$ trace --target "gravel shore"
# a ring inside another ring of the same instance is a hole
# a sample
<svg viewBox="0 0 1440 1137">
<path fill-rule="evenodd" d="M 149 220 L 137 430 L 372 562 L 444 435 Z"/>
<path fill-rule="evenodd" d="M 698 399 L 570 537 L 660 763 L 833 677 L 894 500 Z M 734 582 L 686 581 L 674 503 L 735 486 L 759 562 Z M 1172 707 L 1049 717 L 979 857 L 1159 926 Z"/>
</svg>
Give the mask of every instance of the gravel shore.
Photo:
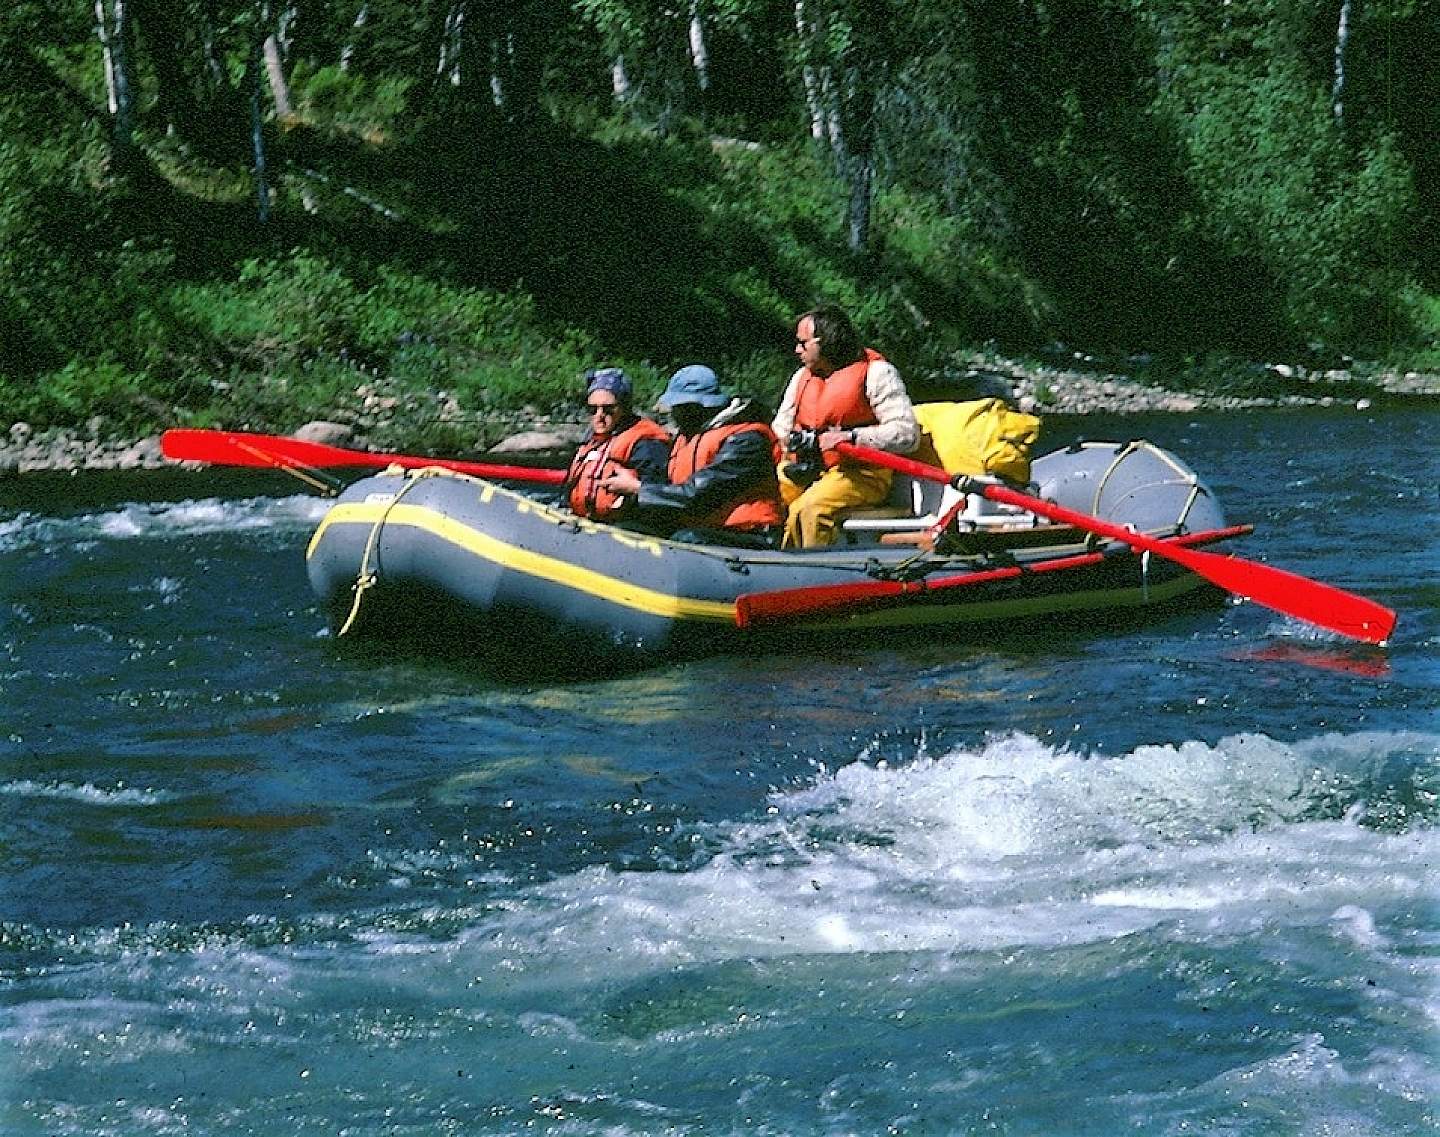
<svg viewBox="0 0 1440 1137">
<path fill-rule="evenodd" d="M 1177 391 L 1130 374 L 1108 371 L 1091 359 L 1077 353 L 1072 366 L 1024 364 L 989 355 L 960 358 L 954 370 L 938 380 L 939 387 L 1008 398 L 1015 406 L 1043 415 L 1190 413 L 1285 407 L 1333 407 L 1362 411 L 1400 401 L 1440 405 L 1440 373 L 1382 372 L 1360 376 L 1343 369 L 1312 370 L 1285 364 L 1254 364 L 1237 389 Z M 165 466 L 158 438 L 116 438 L 98 416 L 82 427 L 35 430 L 26 422 L 13 423 L 0 438 L 0 478 L 25 473 L 152 469 Z M 536 428 L 509 435 L 490 452 L 510 456 L 554 452 L 574 445 L 583 430 L 583 423 L 537 422 Z M 322 417 L 293 433 L 332 444 L 366 449 L 364 435 Z"/>
</svg>

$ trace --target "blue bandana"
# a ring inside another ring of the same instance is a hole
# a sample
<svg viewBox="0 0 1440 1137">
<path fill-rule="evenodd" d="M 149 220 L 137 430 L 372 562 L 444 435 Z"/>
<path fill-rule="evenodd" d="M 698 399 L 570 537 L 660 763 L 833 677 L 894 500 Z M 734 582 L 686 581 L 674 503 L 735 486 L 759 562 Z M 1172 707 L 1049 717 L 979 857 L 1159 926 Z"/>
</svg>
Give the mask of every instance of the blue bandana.
<svg viewBox="0 0 1440 1137">
<path fill-rule="evenodd" d="M 612 392 L 617 400 L 629 403 L 632 393 L 632 383 L 623 370 L 617 367 L 605 367 L 588 371 L 585 376 L 586 382 L 586 395 L 598 390 Z"/>
</svg>

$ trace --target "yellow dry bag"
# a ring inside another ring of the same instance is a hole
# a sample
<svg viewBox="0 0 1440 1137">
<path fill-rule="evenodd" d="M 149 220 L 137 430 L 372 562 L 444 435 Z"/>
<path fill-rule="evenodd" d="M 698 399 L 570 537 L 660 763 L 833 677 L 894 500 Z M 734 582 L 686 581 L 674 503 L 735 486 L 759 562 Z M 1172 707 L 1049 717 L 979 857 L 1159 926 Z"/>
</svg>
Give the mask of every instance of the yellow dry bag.
<svg viewBox="0 0 1440 1137">
<path fill-rule="evenodd" d="M 933 461 L 950 474 L 993 475 L 1021 485 L 1029 483 L 1031 450 L 1039 437 L 1042 422 L 1036 416 L 1011 410 L 1003 399 L 991 398 L 973 401 L 917 404 L 914 409 L 923 435 L 916 459 Z"/>
</svg>

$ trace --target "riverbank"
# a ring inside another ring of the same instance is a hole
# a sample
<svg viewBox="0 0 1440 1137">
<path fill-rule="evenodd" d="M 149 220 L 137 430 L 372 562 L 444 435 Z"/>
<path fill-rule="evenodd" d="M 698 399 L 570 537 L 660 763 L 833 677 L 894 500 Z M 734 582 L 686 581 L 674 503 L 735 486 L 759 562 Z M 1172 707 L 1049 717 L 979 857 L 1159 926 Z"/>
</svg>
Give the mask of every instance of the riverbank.
<svg viewBox="0 0 1440 1137">
<path fill-rule="evenodd" d="M 1361 374 L 1344 369 L 1310 369 L 1290 364 L 1252 364 L 1241 374 L 1232 370 L 1204 387 L 1181 390 L 1147 374 L 1143 360 L 1133 372 L 1110 371 L 1094 359 L 1077 353 L 1068 364 L 1037 364 L 981 354 L 958 359 L 954 371 L 934 381 L 935 387 L 1003 397 L 1020 407 L 1042 415 L 1060 415 L 1219 412 L 1271 408 L 1346 408 L 1360 411 L 1397 402 L 1440 402 L 1440 374 L 1390 371 Z M 67 472 L 153 469 L 165 466 L 158 437 L 115 437 L 107 432 L 105 420 L 97 415 L 83 426 L 34 431 L 26 422 L 12 423 L 0 439 L 0 477 L 33 472 Z M 319 413 L 311 423 L 289 428 L 288 433 L 336 445 L 370 449 L 370 435 L 384 415 L 384 444 L 375 449 L 424 450 L 404 439 L 422 436 L 423 425 L 460 412 L 441 392 L 438 406 L 423 405 L 419 399 L 366 399 L 365 415 L 346 410 Z M 563 451 L 577 443 L 585 427 L 579 420 L 558 420 L 536 413 L 527 424 L 495 433 L 494 424 L 470 424 L 476 439 L 475 452 L 515 456 Z"/>
</svg>

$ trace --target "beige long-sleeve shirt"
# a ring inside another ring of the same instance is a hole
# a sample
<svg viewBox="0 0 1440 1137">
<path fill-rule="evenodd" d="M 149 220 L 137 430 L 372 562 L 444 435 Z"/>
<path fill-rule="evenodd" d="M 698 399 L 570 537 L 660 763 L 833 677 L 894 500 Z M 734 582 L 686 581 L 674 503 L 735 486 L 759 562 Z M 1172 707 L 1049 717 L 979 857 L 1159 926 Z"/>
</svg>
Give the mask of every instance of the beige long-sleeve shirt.
<svg viewBox="0 0 1440 1137">
<path fill-rule="evenodd" d="M 874 360 L 868 367 L 865 383 L 866 398 L 877 418 L 877 424 L 857 428 L 855 432 L 857 444 L 892 453 L 905 454 L 913 452 L 919 444 L 920 431 L 910 398 L 897 369 L 888 361 Z M 804 368 L 800 368 L 792 375 L 777 413 L 771 427 L 783 444 L 794 424 L 796 409 Z"/>
</svg>

